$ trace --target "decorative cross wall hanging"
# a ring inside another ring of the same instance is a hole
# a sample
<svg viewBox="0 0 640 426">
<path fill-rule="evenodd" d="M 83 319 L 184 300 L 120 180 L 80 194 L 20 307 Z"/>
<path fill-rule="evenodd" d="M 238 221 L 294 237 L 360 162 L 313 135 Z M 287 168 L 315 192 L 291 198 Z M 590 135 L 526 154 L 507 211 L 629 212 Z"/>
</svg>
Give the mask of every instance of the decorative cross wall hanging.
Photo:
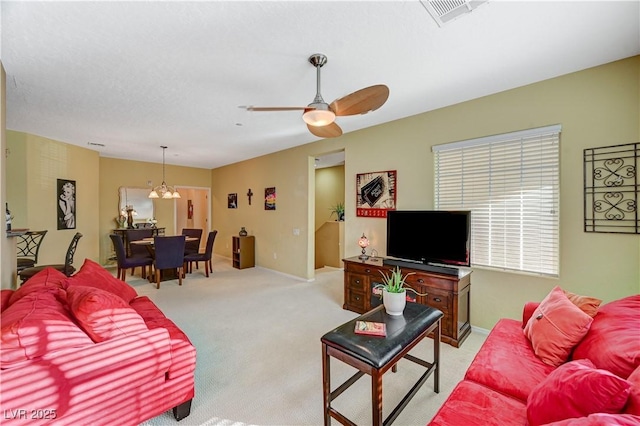
<svg viewBox="0 0 640 426">
<path fill-rule="evenodd" d="M 584 232 L 640 234 L 640 220 L 638 206 L 640 198 L 640 184 L 638 174 L 638 170 L 640 155 L 640 143 L 585 149 L 584 154 Z"/>
<path fill-rule="evenodd" d="M 246 194 L 248 197 L 248 202 L 250 206 L 251 204 L 251 199 L 254 194 L 253 193 L 249 187 L 247 194 Z"/>
</svg>

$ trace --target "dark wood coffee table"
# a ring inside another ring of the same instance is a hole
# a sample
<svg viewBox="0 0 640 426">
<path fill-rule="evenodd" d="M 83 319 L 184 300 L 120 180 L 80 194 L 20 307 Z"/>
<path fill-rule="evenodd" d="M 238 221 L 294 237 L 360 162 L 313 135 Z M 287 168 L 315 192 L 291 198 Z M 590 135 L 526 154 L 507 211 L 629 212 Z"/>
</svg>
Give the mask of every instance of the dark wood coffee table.
<svg viewBox="0 0 640 426">
<path fill-rule="evenodd" d="M 324 424 L 329 426 L 332 417 L 346 425 L 356 425 L 332 407 L 331 402 L 365 374 L 371 375 L 372 384 L 372 426 L 391 425 L 432 373 L 434 377 L 434 392 L 439 393 L 439 353 L 441 320 L 443 313 L 436 309 L 415 303 L 408 302 L 403 315 L 395 317 L 386 314 L 382 305 L 327 333 L 321 338 L 323 355 L 323 378 Z M 382 375 L 391 368 L 396 372 L 396 365 L 402 357 L 426 368 L 425 372 L 383 422 L 382 416 Z M 332 392 L 330 384 L 330 357 L 334 357 L 359 370 L 358 372 Z M 357 320 L 365 321 L 382 322 L 386 324 L 387 333 L 386 337 L 362 335 L 354 332 L 355 324 Z M 428 362 L 408 354 L 421 340 L 433 332 L 434 349 L 433 362 Z"/>
</svg>

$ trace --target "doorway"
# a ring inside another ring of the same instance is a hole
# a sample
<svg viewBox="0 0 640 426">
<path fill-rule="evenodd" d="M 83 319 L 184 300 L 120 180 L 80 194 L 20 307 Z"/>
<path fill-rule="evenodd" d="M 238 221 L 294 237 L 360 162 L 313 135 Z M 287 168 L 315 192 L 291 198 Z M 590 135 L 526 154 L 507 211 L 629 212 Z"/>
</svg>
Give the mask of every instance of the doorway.
<svg viewBox="0 0 640 426">
<path fill-rule="evenodd" d="M 311 255 L 314 260 L 314 269 L 319 269 L 327 266 L 339 269 L 342 265 L 341 260 L 344 256 L 344 221 L 338 221 L 338 217 L 331 212 L 338 203 L 344 206 L 345 200 L 345 154 L 344 149 L 336 152 L 326 153 L 315 157 L 314 190 L 314 220 L 315 230 L 312 243 L 313 251 Z"/>
<path fill-rule="evenodd" d="M 203 230 L 203 237 L 200 242 L 202 251 L 206 245 L 206 236 L 210 230 L 211 217 L 210 194 L 210 188 L 194 187 L 177 187 L 182 197 L 176 200 L 175 206 L 176 210 L 175 215 L 175 226 L 176 234 L 180 234 L 184 228 L 194 228 Z"/>
</svg>

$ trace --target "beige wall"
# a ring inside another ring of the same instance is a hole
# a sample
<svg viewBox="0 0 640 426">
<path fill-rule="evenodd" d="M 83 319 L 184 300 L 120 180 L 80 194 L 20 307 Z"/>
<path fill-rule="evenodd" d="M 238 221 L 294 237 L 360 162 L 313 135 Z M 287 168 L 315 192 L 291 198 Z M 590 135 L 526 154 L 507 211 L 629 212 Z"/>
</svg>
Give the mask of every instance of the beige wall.
<svg viewBox="0 0 640 426">
<path fill-rule="evenodd" d="M 524 301 L 539 300 L 557 283 L 574 292 L 596 296 L 606 301 L 640 291 L 640 238 L 636 235 L 583 233 L 583 196 L 582 151 L 586 148 L 640 141 L 640 56 L 620 61 L 345 135 L 339 138 L 324 140 L 212 170 L 167 166 L 167 180 L 173 185 L 211 187 L 212 229 L 219 229 L 214 252 L 230 257 L 231 238 L 243 225 L 256 239 L 256 262 L 260 266 L 307 279 L 314 278 L 313 235 L 315 228 L 315 184 L 314 158 L 325 153 L 345 149 L 345 194 L 355 193 L 355 174 L 379 170 L 398 170 L 398 209 L 433 208 L 433 168 L 432 145 L 553 124 L 561 124 L 561 274 L 559 280 L 477 269 L 472 274 L 472 325 L 490 329 L 499 317 L 519 318 Z M 114 225 L 120 186 L 146 186 L 148 179 L 157 184 L 162 171 L 159 164 L 100 158 L 96 152 L 27 134 L 8 131 L 7 145 L 22 143 L 26 147 L 22 155 L 19 146 L 12 153 L 25 156 L 30 172 L 26 179 L 26 225 L 32 229 L 45 227 L 54 233 L 46 239 L 57 247 L 46 255 L 48 260 L 60 261 L 71 237 L 71 231 L 55 231 L 55 178 L 75 179 L 78 185 L 78 230 L 86 235 L 78 249 L 78 258 L 89 257 L 104 262 L 111 250 L 107 235 Z M 364 231 L 372 245 L 383 256 L 385 245 L 385 220 L 355 217 L 355 199 L 346 196 L 345 255 L 358 255 L 357 240 Z M 156 200 L 156 217 L 170 234 L 175 232 L 175 211 L 173 201 Z M 277 187 L 277 210 L 264 211 L 264 188 Z M 227 193 L 238 193 L 238 209 L 227 209 Z M 246 194 L 250 187 L 254 194 L 252 205 L 248 205 Z M 10 185 L 13 175 L 8 171 L 2 177 Z"/>
<path fill-rule="evenodd" d="M 150 179 L 155 186 L 161 183 L 162 173 L 162 164 L 108 158 L 102 157 L 99 163 L 100 210 L 99 219 L 100 261 L 103 265 L 108 263 L 108 259 L 112 254 L 112 246 L 108 235 L 115 226 L 115 219 L 118 213 L 119 194 L 118 190 L 121 186 L 138 187 L 148 187 L 147 183 Z M 205 169 L 166 165 L 166 178 L 168 185 L 179 186 L 209 187 L 211 180 L 211 170 Z M 181 228 L 176 228 L 176 208 L 174 200 L 154 199 L 154 206 L 155 216 L 158 221 L 157 226 L 166 228 L 166 235 L 174 235 L 181 232 Z"/>
<path fill-rule="evenodd" d="M 345 199 L 345 184 L 344 165 L 322 168 L 315 171 L 315 230 L 317 230 L 327 221 L 334 221 L 338 219 L 335 214 L 331 215 L 331 207 L 336 205 L 339 202 L 344 203 Z"/>
<path fill-rule="evenodd" d="M 83 236 L 78 245 L 74 261 L 76 268 L 87 258 L 98 260 L 98 222 L 99 208 L 98 179 L 99 157 L 98 152 L 34 135 L 11 131 L 6 131 L 9 153 L 6 175 L 8 190 L 6 196 L 16 220 L 16 228 L 26 227 L 32 230 L 48 230 L 39 252 L 39 264 L 57 264 L 64 263 L 65 254 L 74 234 L 79 231 Z M 57 179 L 76 180 L 76 229 L 57 230 Z"/>
<path fill-rule="evenodd" d="M 428 209 L 433 207 L 433 160 L 431 145 L 555 124 L 562 124 L 561 147 L 560 280 L 478 269 L 472 274 L 472 325 L 490 329 L 500 317 L 519 318 L 524 301 L 541 299 L 557 284 L 569 290 L 602 298 L 606 301 L 640 292 L 640 246 L 637 235 L 583 233 L 583 195 L 582 152 L 586 148 L 640 141 L 640 56 L 605 65 L 344 135 L 339 138 L 321 141 L 213 170 L 212 198 L 214 213 L 224 242 L 243 225 L 256 237 L 258 265 L 305 278 L 313 278 L 312 266 L 306 261 L 312 236 L 306 229 L 298 236 L 292 235 L 292 228 L 304 227 L 307 222 L 314 191 L 308 169 L 314 165 L 307 157 L 345 148 L 345 193 L 355 193 L 355 174 L 379 170 L 398 170 L 397 209 Z M 381 219 L 355 217 L 355 199 L 346 196 L 345 256 L 358 255 L 357 238 L 364 232 L 381 256 L 386 252 L 386 222 Z M 266 213 L 261 205 L 243 206 L 234 211 L 226 209 L 226 194 L 251 187 L 258 193 L 268 186 L 278 187 L 278 211 Z M 229 245 L 219 244 L 216 253 L 229 255 Z"/>
<path fill-rule="evenodd" d="M 15 245 L 6 236 L 6 227 L 3 222 L 0 226 L 1 230 L 0 235 L 0 288 L 10 288 L 13 283 L 13 272 L 12 257 L 10 252 Z M 7 147 L 6 140 L 6 74 L 2 63 L 0 60 L 0 152 L 4 153 Z M 6 155 L 0 156 L 0 205 L 4 206 L 7 199 L 6 192 Z"/>
</svg>

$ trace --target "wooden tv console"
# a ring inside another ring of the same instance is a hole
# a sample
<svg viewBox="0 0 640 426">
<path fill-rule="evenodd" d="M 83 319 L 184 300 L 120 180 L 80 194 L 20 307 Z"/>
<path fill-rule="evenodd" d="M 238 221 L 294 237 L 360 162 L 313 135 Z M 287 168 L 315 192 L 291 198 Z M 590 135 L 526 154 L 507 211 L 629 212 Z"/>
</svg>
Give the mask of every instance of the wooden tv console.
<svg viewBox="0 0 640 426">
<path fill-rule="evenodd" d="M 418 303 L 436 308 L 442 311 L 444 315 L 441 322 L 441 341 L 450 344 L 455 347 L 459 347 L 471 332 L 470 319 L 470 279 L 471 271 L 460 271 L 457 276 L 444 273 L 423 270 L 418 264 L 416 268 L 401 265 L 403 275 L 413 271 L 406 281 L 409 286 L 425 296 L 416 295 L 412 292 L 407 292 L 408 297 L 415 297 L 414 301 Z M 385 265 L 380 257 L 363 261 L 357 257 L 343 259 L 344 265 L 344 303 L 343 308 L 359 313 L 365 313 L 380 304 L 380 299 L 373 294 L 372 290 L 375 285 L 383 282 L 381 272 L 386 274 L 396 266 L 390 265 Z"/>
</svg>

